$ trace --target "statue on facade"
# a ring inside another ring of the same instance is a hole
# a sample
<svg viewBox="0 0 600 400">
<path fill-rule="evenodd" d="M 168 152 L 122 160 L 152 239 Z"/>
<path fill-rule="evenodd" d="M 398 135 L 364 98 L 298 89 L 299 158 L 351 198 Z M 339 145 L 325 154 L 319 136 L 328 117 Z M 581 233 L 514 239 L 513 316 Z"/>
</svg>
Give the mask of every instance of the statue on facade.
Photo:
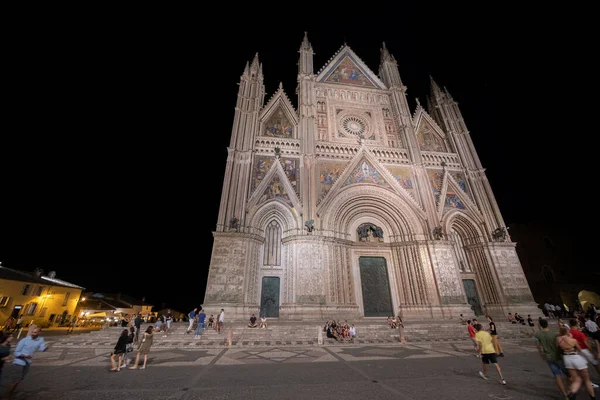
<svg viewBox="0 0 600 400">
<path fill-rule="evenodd" d="M 305 222 L 305 226 L 308 231 L 308 233 L 312 233 L 314 229 L 314 221 L 315 220 L 311 219 Z"/>
<path fill-rule="evenodd" d="M 357 229 L 357 233 L 358 235 L 359 241 L 368 242 L 372 241 L 383 242 L 383 232 L 382 228 L 370 223 L 365 223 L 360 225 Z"/>
<path fill-rule="evenodd" d="M 507 237 L 506 227 L 500 227 L 495 229 L 492 233 L 492 237 L 494 241 L 496 241 L 501 242 L 506 241 Z"/>
<path fill-rule="evenodd" d="M 443 240 L 444 238 L 444 234 L 441 226 L 438 226 L 434 228 L 432 232 L 435 241 L 436 240 Z"/>
<path fill-rule="evenodd" d="M 238 220 L 235 216 L 231 218 L 229 222 L 229 226 L 230 230 L 237 230 L 239 227 L 239 218 Z"/>
</svg>

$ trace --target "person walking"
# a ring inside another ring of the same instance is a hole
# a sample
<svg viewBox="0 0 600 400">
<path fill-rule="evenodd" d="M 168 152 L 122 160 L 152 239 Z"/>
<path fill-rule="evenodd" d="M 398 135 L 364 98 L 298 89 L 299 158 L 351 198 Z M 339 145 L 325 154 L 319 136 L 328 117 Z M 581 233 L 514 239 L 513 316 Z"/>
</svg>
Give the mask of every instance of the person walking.
<svg viewBox="0 0 600 400">
<path fill-rule="evenodd" d="M 197 327 L 195 333 L 195 338 L 200 338 L 201 335 L 204 329 L 205 319 L 206 319 L 206 315 L 202 309 L 203 308 L 201 308 L 197 316 Z"/>
<path fill-rule="evenodd" d="M 476 331 L 470 318 L 467 322 L 468 333 L 474 347 L 475 356 L 479 357 L 478 344 L 478 343 L 475 337 L 476 335 Z"/>
<path fill-rule="evenodd" d="M 481 324 L 476 324 L 475 327 L 476 333 L 475 337 L 478 343 L 478 351 L 481 357 L 482 363 L 482 370 L 478 373 L 484 380 L 488 380 L 487 371 L 487 365 L 490 364 L 494 365 L 500 377 L 500 383 L 506 386 L 506 382 L 502 374 L 501 369 L 497 361 L 496 354 L 490 333 L 483 330 Z"/>
<path fill-rule="evenodd" d="M 498 340 L 496 326 L 491 316 L 487 316 L 487 318 L 489 322 L 489 332 L 492 338 L 492 342 L 496 352 L 497 356 L 502 357 L 504 357 L 503 350 Z"/>
<path fill-rule="evenodd" d="M 562 354 L 565 366 L 568 369 L 571 383 L 567 397 L 571 400 L 575 399 L 583 381 L 591 400 L 595 399 L 595 395 L 589 375 L 587 362 L 585 358 L 580 354 L 581 350 L 577 340 L 571 334 L 567 328 L 563 326 L 560 328 L 560 332 L 557 338 L 557 344 Z"/>
<path fill-rule="evenodd" d="M 10 351 L 11 343 L 14 337 L 12 333 L 5 334 L 4 332 L 0 331 L 0 385 L 2 381 L 2 370 L 5 362 L 10 360 Z"/>
<path fill-rule="evenodd" d="M 147 362 L 147 357 L 149 353 L 153 343 L 153 326 L 149 326 L 144 333 L 140 344 L 138 350 L 135 361 L 133 366 L 128 368 L 132 370 L 138 369 L 139 359 L 140 361 L 140 355 L 144 356 L 143 366 L 139 369 L 145 369 Z"/>
<path fill-rule="evenodd" d="M 138 343 L 139 339 L 142 321 L 141 314 L 140 315 L 139 312 L 134 321 L 134 326 L 136 331 L 135 336 L 135 343 Z"/>
<path fill-rule="evenodd" d="M 126 350 L 128 339 L 128 330 L 124 328 L 120 335 L 112 353 L 111 352 L 110 359 L 112 368 L 109 371 L 116 372 L 120 371 L 122 362 L 123 356 L 126 352 Z M 115 359 L 117 356 L 117 363 L 115 363 Z"/>
<path fill-rule="evenodd" d="M 10 399 L 20 383 L 24 380 L 28 373 L 29 373 L 34 353 L 38 351 L 46 352 L 47 348 L 44 338 L 40 336 L 40 328 L 36 326 L 35 328 L 30 328 L 27 336 L 19 341 L 14 352 L 13 357 L 14 358 L 12 371 L 15 376 L 13 378 L 8 390 L 6 398 Z"/>
<path fill-rule="evenodd" d="M 193 327 L 198 309 L 196 308 L 193 309 L 193 310 L 188 313 L 189 323 L 189 325 L 186 331 L 186 334 L 189 334 L 191 331 Z"/>
<path fill-rule="evenodd" d="M 567 393 L 562 379 L 567 376 L 568 372 L 566 370 L 561 354 L 557 345 L 557 341 L 558 333 L 550 331 L 548 327 L 548 321 L 545 319 L 541 319 L 539 323 L 541 330 L 535 333 L 535 337 L 538 350 L 543 359 L 549 367 L 555 379 L 556 385 L 561 393 L 566 397 Z"/>
</svg>

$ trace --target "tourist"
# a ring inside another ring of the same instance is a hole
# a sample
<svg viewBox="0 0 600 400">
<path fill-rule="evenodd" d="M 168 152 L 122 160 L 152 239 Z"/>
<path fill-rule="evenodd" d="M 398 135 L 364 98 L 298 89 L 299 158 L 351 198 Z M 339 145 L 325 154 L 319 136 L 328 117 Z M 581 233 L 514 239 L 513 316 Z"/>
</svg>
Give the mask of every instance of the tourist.
<svg viewBox="0 0 600 400">
<path fill-rule="evenodd" d="M 2 370 L 5 362 L 10 360 L 10 351 L 11 343 L 13 339 L 13 334 L 9 333 L 5 334 L 4 332 L 0 331 L 0 385 L 1 383 Z"/>
<path fill-rule="evenodd" d="M 40 335 L 40 328 L 36 326 L 37 327 L 30 328 L 27 336 L 19 341 L 14 352 L 13 357 L 14 358 L 12 371 L 15 376 L 10 385 L 6 396 L 9 400 L 17 387 L 26 377 L 30 369 L 34 352 L 40 351 L 45 352 L 47 349 L 45 341 Z"/>
<path fill-rule="evenodd" d="M 126 349 L 128 340 L 128 330 L 124 329 L 118 339 L 113 351 L 110 356 L 111 365 L 112 367 L 110 371 L 115 372 L 120 371 L 122 359 L 124 354 L 126 353 Z M 118 361 L 119 362 L 115 363 L 115 357 L 118 357 Z"/>
<path fill-rule="evenodd" d="M 569 372 L 571 382 L 568 395 L 568 399 L 574 399 L 581 386 L 582 380 L 586 388 L 591 399 L 595 399 L 594 395 L 595 395 L 589 375 L 587 363 L 584 357 L 577 352 L 582 350 L 581 349 L 576 338 L 571 337 L 570 331 L 564 326 L 560 328 L 560 333 L 557 339 L 557 344 L 562 354 L 565 366 Z"/>
<path fill-rule="evenodd" d="M 267 323 L 267 319 L 265 315 L 264 315 L 261 317 L 260 328 L 262 328 L 266 329 L 268 325 Z"/>
<path fill-rule="evenodd" d="M 541 319 L 539 323 L 541 330 L 536 333 L 535 336 L 537 347 L 540 354 L 549 367 L 555 379 L 556 385 L 565 398 L 568 395 L 563 382 L 563 379 L 568 373 L 564 365 L 561 353 L 557 345 L 557 333 L 549 330 L 547 320 Z"/>
<path fill-rule="evenodd" d="M 186 331 L 186 334 L 189 334 L 191 331 L 196 320 L 196 313 L 198 312 L 198 308 L 194 308 L 193 310 L 188 313 L 189 323 L 189 325 Z"/>
<path fill-rule="evenodd" d="M 221 309 L 221 310 L 218 316 L 217 329 L 217 333 L 221 333 L 223 329 L 224 321 L 224 309 Z"/>
<path fill-rule="evenodd" d="M 504 357 L 503 350 L 498 340 L 496 326 L 491 316 L 488 316 L 489 326 L 489 332 L 492 337 L 492 342 L 494 347 L 496 351 L 497 356 L 502 357 Z"/>
<path fill-rule="evenodd" d="M 255 328 L 258 326 L 256 320 L 257 322 L 257 317 L 256 319 L 255 314 L 252 314 L 249 322 L 248 327 Z"/>
<path fill-rule="evenodd" d="M 141 355 L 145 356 L 144 357 L 143 366 L 139 369 L 145 369 L 147 362 L 147 357 L 149 353 L 153 343 L 153 327 L 149 326 L 144 333 L 140 344 L 138 350 L 135 361 L 133 366 L 128 368 L 132 370 L 138 369 L 139 360 Z"/>
<path fill-rule="evenodd" d="M 200 338 L 201 335 L 204 329 L 204 327 L 206 316 L 206 315 L 201 307 L 199 313 L 198 311 L 197 320 L 197 325 L 195 333 L 195 338 Z"/>
<path fill-rule="evenodd" d="M 475 356 L 479 357 L 478 344 L 477 340 L 476 339 L 476 331 L 473 324 L 471 320 L 467 320 L 467 324 L 468 332 L 470 338 L 473 344 L 474 348 Z"/>
<path fill-rule="evenodd" d="M 495 367 L 500 377 L 500 383 L 506 386 L 506 382 L 502 374 L 501 369 L 497 361 L 495 349 L 492 342 L 492 337 L 489 332 L 482 330 L 482 326 L 476 323 L 475 328 L 476 332 L 475 338 L 478 344 L 478 352 L 480 355 L 482 362 L 482 371 L 478 372 L 482 378 L 486 380 L 488 379 L 487 372 L 487 365 L 492 363 Z"/>
</svg>

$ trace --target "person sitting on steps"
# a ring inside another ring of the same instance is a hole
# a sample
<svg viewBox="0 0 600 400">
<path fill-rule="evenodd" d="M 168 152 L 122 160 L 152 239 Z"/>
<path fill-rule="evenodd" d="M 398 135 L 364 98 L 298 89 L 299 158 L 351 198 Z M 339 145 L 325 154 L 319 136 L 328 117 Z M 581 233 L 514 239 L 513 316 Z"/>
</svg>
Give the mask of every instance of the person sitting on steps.
<svg viewBox="0 0 600 400">
<path fill-rule="evenodd" d="M 258 326 L 256 320 L 257 322 L 257 317 L 256 319 L 255 314 L 252 314 L 251 318 L 250 316 L 250 321 L 248 325 L 248 327 L 252 328 L 256 328 Z"/>
</svg>

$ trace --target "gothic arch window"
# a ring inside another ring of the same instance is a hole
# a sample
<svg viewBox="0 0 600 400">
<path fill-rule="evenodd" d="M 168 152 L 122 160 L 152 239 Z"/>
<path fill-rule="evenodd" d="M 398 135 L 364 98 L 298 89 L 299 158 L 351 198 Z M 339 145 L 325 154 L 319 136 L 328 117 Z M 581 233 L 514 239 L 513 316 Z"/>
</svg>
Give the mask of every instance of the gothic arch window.
<svg viewBox="0 0 600 400">
<path fill-rule="evenodd" d="M 281 243 L 282 231 L 280 226 L 277 221 L 273 220 L 267 226 L 265 233 L 264 256 L 263 265 L 276 266 L 281 265 Z"/>
<path fill-rule="evenodd" d="M 547 265 L 543 265 L 545 266 L 542 266 L 542 271 L 544 278 L 547 283 L 547 284 L 551 285 L 555 283 L 554 275 L 553 271 L 551 267 Z"/>
<path fill-rule="evenodd" d="M 451 229 L 449 233 L 450 239 L 453 243 L 454 250 L 458 264 L 458 266 L 461 272 L 472 272 L 472 268 L 470 267 L 466 253 L 464 249 L 465 245 L 463 239 L 459 233 L 455 230 Z"/>
</svg>

